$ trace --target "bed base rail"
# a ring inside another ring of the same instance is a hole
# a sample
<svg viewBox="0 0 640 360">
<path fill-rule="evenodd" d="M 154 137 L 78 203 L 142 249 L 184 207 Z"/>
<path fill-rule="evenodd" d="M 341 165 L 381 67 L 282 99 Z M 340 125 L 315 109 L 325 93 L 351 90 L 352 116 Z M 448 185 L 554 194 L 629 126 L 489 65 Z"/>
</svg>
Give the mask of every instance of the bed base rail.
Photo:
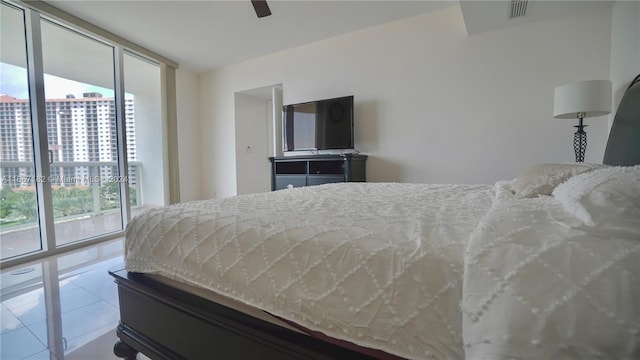
<svg viewBox="0 0 640 360">
<path fill-rule="evenodd" d="M 171 287 L 140 274 L 132 273 L 120 269 L 110 271 L 118 287 L 121 320 L 117 330 L 118 341 L 114 347 L 114 355 L 128 360 L 135 358 L 138 351 L 153 359 L 238 359 L 373 359 L 367 355 L 296 332 L 247 315 L 238 311 Z"/>
</svg>

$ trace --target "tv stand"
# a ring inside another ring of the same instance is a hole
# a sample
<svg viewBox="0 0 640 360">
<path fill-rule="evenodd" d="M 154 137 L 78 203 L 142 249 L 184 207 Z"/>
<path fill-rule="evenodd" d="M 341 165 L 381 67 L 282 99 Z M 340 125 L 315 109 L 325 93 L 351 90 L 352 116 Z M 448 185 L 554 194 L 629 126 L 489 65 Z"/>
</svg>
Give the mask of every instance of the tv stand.
<svg viewBox="0 0 640 360">
<path fill-rule="evenodd" d="M 346 154 L 341 155 L 320 155 L 298 156 L 270 157 L 271 167 L 271 191 L 278 190 L 294 187 L 309 186 L 340 182 L 366 182 L 366 155 Z"/>
</svg>

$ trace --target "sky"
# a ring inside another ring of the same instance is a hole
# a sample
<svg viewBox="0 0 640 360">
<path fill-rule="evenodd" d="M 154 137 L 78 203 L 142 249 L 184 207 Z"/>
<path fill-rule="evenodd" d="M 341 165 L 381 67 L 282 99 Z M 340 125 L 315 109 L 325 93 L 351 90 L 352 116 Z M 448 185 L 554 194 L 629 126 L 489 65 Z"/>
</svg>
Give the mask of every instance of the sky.
<svg viewBox="0 0 640 360">
<path fill-rule="evenodd" d="M 114 97 L 114 91 L 110 89 L 105 88 L 45 74 L 44 76 L 45 82 L 45 95 L 46 99 L 64 98 L 69 94 L 73 95 L 77 98 L 82 98 L 82 94 L 86 92 L 96 92 L 100 93 L 105 97 Z M 0 62 L 0 94 L 5 94 L 20 99 L 28 99 L 28 82 L 26 69 L 6 63 Z M 126 98 L 131 97 L 130 94 L 126 94 Z"/>
</svg>

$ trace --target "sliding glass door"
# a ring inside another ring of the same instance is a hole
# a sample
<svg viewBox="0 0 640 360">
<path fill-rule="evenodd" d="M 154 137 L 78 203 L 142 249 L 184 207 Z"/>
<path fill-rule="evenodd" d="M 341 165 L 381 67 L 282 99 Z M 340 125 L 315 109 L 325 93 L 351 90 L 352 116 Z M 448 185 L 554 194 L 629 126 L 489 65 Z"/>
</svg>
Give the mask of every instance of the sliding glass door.
<svg viewBox="0 0 640 360">
<path fill-rule="evenodd" d="M 120 183 L 128 180 L 118 168 L 118 143 L 117 138 L 114 47 L 73 31 L 44 19 L 41 23 L 42 37 L 42 50 L 46 104 L 47 133 L 56 245 L 61 245 L 122 230 L 123 226 L 121 211 Z"/>
</svg>

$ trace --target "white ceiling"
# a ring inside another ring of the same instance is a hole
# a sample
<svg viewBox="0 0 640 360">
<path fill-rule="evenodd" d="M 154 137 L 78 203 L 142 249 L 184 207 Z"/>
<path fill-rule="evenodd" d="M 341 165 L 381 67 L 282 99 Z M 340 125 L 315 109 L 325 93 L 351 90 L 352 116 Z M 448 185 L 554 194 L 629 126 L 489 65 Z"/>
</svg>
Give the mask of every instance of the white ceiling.
<svg viewBox="0 0 640 360">
<path fill-rule="evenodd" d="M 477 1 L 389 0 L 320 0 L 268 0 L 273 15 L 258 19 L 249 0 L 220 1 L 216 0 L 180 1 L 133 0 L 128 1 L 80 0 L 46 0 L 47 3 L 177 62 L 197 72 L 201 72 L 349 32 L 433 11 L 460 4 L 468 33 L 473 34 L 525 22 L 573 13 L 611 4 L 614 0 L 596 1 L 530 1 L 530 15 L 522 19 L 507 20 L 508 0 Z"/>
<path fill-rule="evenodd" d="M 196 71 L 204 71 L 364 28 L 456 5 L 457 1 L 293 1 L 268 0 L 273 15 L 258 19 L 249 0 L 217 1 L 153 1 L 51 0 L 45 2 L 179 63 Z"/>
</svg>

